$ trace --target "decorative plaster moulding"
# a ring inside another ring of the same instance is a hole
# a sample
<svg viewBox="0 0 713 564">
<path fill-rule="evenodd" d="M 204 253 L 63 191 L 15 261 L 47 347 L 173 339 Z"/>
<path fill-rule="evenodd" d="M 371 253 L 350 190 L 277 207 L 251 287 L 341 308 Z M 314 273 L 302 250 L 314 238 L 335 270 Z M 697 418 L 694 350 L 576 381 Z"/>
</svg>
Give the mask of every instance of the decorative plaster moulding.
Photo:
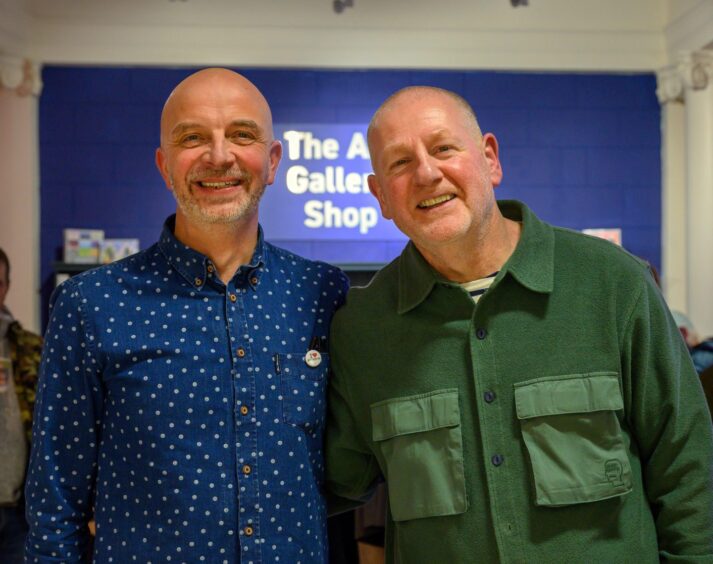
<svg viewBox="0 0 713 564">
<path fill-rule="evenodd" d="M 713 81 L 713 51 L 705 50 L 691 52 L 680 53 L 678 62 L 662 69 L 657 72 L 657 88 L 656 92 L 658 99 L 661 104 L 672 102 L 684 102 L 685 90 L 701 90 L 707 88 Z"/>
<path fill-rule="evenodd" d="M 8 55 L 0 55 L 0 88 L 12 91 L 20 96 L 39 95 L 42 89 L 40 66 L 30 60 Z"/>
</svg>

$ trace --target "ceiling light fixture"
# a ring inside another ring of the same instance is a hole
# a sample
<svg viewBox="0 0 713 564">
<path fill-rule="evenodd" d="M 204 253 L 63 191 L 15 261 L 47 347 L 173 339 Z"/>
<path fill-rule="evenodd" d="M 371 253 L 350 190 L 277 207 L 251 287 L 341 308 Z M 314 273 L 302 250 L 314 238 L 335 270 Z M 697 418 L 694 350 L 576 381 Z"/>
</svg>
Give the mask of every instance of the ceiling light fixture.
<svg viewBox="0 0 713 564">
<path fill-rule="evenodd" d="M 343 12 L 346 7 L 354 7 L 354 0 L 333 0 L 333 8 L 335 13 L 340 14 Z"/>
</svg>

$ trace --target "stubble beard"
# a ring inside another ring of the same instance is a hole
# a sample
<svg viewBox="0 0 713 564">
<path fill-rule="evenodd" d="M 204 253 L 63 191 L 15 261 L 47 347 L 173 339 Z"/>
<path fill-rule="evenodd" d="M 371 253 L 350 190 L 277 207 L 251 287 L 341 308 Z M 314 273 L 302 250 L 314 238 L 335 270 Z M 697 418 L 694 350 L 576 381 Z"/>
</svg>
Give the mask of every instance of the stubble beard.
<svg viewBox="0 0 713 564">
<path fill-rule="evenodd" d="M 171 191 L 181 211 L 188 219 L 197 224 L 208 225 L 219 225 L 235 223 L 256 213 L 261 199 L 266 188 L 265 183 L 253 184 L 254 176 L 244 171 L 230 169 L 228 170 L 212 170 L 191 174 L 185 181 L 186 188 L 181 190 L 175 190 L 176 182 L 172 176 L 171 181 Z M 245 188 L 242 194 L 229 203 L 225 203 L 219 206 L 204 206 L 193 193 L 193 182 L 209 177 L 235 177 L 241 179 L 241 188 Z"/>
</svg>

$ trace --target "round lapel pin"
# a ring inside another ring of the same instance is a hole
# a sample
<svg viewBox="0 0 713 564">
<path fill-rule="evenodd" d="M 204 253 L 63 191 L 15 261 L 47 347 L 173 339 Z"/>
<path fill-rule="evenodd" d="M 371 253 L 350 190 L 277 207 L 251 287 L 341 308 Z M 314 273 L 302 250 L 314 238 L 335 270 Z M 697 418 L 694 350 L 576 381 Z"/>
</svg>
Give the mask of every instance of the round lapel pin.
<svg viewBox="0 0 713 564">
<path fill-rule="evenodd" d="M 311 367 L 314 368 L 321 364 L 322 358 L 320 352 L 316 350 L 310 350 L 306 352 L 305 360 L 306 364 Z"/>
</svg>

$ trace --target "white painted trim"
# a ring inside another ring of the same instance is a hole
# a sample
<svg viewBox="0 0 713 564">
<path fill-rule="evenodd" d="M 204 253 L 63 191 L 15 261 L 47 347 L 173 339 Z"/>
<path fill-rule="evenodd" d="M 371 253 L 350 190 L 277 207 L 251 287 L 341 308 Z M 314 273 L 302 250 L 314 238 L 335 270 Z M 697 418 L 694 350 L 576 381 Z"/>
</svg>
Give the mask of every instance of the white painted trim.
<svg viewBox="0 0 713 564">
<path fill-rule="evenodd" d="M 294 28 L 270 27 L 238 30 L 228 27 L 186 29 L 145 27 L 91 26 L 37 22 L 34 27 L 31 54 L 33 59 L 52 64 L 177 66 L 203 66 L 207 65 L 281 67 L 491 69 L 562 71 L 653 71 L 664 65 L 665 47 L 662 34 L 653 32 L 560 32 L 516 31 L 505 33 L 495 31 L 479 32 L 456 30 L 413 30 Z M 240 36 L 239 47 L 234 40 L 236 35 Z"/>
<path fill-rule="evenodd" d="M 667 25 L 664 31 L 667 47 L 667 58 L 669 63 L 675 62 L 682 52 L 699 50 L 711 45 L 713 41 L 713 0 L 700 0 L 698 4 Z"/>
</svg>

